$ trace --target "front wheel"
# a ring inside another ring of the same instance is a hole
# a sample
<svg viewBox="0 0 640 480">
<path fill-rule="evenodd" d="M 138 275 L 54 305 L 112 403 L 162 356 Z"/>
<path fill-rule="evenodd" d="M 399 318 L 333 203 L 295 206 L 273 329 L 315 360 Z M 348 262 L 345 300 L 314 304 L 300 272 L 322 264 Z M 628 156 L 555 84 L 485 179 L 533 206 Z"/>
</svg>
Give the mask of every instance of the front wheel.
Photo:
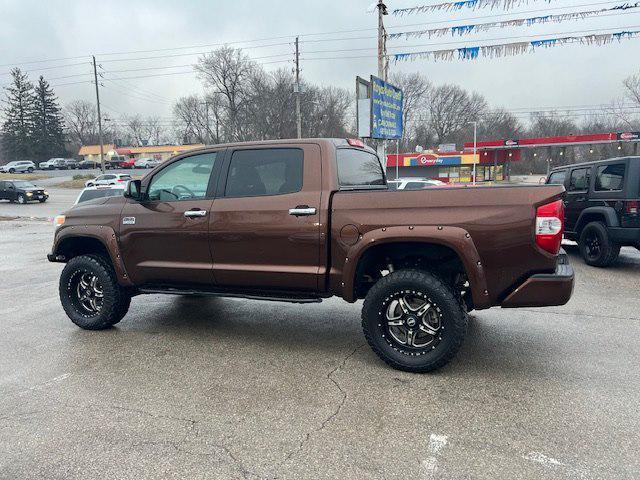
<svg viewBox="0 0 640 480">
<path fill-rule="evenodd" d="M 32 173 L 34 172 L 34 168 L 33 167 L 29 167 L 27 170 L 27 172 L 31 174 Z"/>
<path fill-rule="evenodd" d="M 14 168 L 10 168 L 9 171 L 10 174 L 14 174 L 15 173 L 15 169 Z"/>
<path fill-rule="evenodd" d="M 614 242 L 610 239 L 605 225 L 600 222 L 591 222 L 585 226 L 581 233 L 579 240 L 579 246 L 580 252 L 583 258 L 588 265 L 599 267 L 606 267 L 612 264 L 619 256 L 621 245 Z"/>
<path fill-rule="evenodd" d="M 17 198 L 18 203 L 21 204 L 26 204 L 27 202 L 26 198 L 23 194 L 19 194 Z"/>
<path fill-rule="evenodd" d="M 119 322 L 125 315 L 129 308 L 131 298 L 127 291 L 118 284 L 115 272 L 109 260 L 99 255 L 83 255 L 73 258 L 67 263 L 60 277 L 59 292 L 62 305 L 67 315 L 73 323 L 84 329 L 93 330 L 99 330 L 108 328 Z"/>
<path fill-rule="evenodd" d="M 467 330 L 468 318 L 464 308 L 451 289 L 440 279 L 431 273 L 415 270 L 401 270 L 389 274 L 378 281 L 370 290 L 365 299 L 362 312 L 362 325 L 365 336 L 372 349 L 381 359 L 394 368 L 401 370 L 420 373 L 432 371 L 442 367 L 454 357 L 461 346 Z"/>
</svg>

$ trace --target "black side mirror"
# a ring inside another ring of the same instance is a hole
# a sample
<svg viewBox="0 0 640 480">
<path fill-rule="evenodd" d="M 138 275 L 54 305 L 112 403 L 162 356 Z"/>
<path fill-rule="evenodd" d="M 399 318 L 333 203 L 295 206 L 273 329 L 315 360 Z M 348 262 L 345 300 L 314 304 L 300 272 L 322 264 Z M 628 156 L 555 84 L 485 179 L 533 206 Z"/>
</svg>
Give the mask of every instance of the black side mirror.
<svg viewBox="0 0 640 480">
<path fill-rule="evenodd" d="M 128 183 L 124 193 L 125 198 L 130 198 L 137 201 L 141 200 L 142 196 L 141 189 L 141 180 L 130 180 Z"/>
</svg>

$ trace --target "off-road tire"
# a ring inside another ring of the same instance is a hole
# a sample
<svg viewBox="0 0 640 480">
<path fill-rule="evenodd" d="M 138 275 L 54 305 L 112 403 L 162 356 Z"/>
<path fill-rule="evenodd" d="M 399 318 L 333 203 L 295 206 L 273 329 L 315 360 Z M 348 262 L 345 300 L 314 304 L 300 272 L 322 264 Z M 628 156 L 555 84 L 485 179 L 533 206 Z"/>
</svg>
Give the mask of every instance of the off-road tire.
<svg viewBox="0 0 640 480">
<path fill-rule="evenodd" d="M 26 198 L 23 194 L 19 194 L 17 197 L 17 202 L 20 204 L 25 204 L 27 203 L 27 199 Z"/>
<path fill-rule="evenodd" d="M 606 267 L 611 265 L 619 256 L 621 245 L 611 240 L 606 227 L 602 222 L 591 222 L 584 227 L 580 235 L 579 243 L 579 250 L 585 262 L 589 265 L 597 267 Z M 600 250 L 598 255 L 590 255 L 588 245 L 589 239 L 592 234 L 596 236 L 600 244 Z"/>
<path fill-rule="evenodd" d="M 130 306 L 131 296 L 126 290 L 118 284 L 115 272 L 109 260 L 100 255 L 92 254 L 73 257 L 65 266 L 60 277 L 59 290 L 60 300 L 66 313 L 73 323 L 84 329 L 91 330 L 100 330 L 108 328 L 118 323 L 126 314 Z M 97 276 L 103 288 L 103 303 L 100 311 L 92 315 L 87 314 L 78 308 L 73 299 L 72 279 L 79 273 L 83 271 Z"/>
<path fill-rule="evenodd" d="M 362 311 L 362 327 L 366 338 L 373 351 L 390 366 L 396 369 L 411 372 L 422 373 L 439 369 L 453 359 L 461 346 L 467 331 L 468 317 L 462 301 L 457 298 L 452 289 L 436 276 L 428 272 L 416 270 L 400 270 L 384 276 L 370 289 L 365 299 Z M 400 345 L 389 336 L 386 327 L 386 309 L 396 296 L 409 293 L 416 294 L 437 306 L 441 320 L 440 335 L 438 343 L 421 351 L 413 351 Z"/>
</svg>

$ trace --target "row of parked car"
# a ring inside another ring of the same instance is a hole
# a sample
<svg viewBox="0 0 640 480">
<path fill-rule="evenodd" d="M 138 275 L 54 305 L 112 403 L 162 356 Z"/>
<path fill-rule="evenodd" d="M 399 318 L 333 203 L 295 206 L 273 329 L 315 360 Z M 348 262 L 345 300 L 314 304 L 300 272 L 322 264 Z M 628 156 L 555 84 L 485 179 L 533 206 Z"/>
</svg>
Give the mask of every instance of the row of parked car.
<svg viewBox="0 0 640 480">
<path fill-rule="evenodd" d="M 73 159 L 53 158 L 47 161 L 39 163 L 38 168 L 42 170 L 47 170 L 84 169 L 95 169 L 101 166 L 100 162 L 95 160 L 86 160 L 78 161 Z M 127 158 L 121 157 L 115 161 L 110 159 L 105 162 L 105 168 L 108 169 L 120 168 L 124 169 L 143 168 L 154 168 L 160 164 L 161 160 L 150 158 Z"/>
<path fill-rule="evenodd" d="M 85 160 L 79 161 L 74 159 L 56 158 L 51 159 L 37 164 L 31 161 L 16 161 L 10 162 L 5 165 L 0 166 L 0 172 L 5 173 L 33 173 L 36 169 L 45 170 L 65 170 L 88 169 L 97 169 L 101 166 L 99 161 L 91 160 Z M 112 169 L 119 168 L 124 169 L 130 169 L 137 168 L 150 169 L 160 165 L 162 161 L 154 158 L 143 158 L 135 159 L 131 158 L 117 161 L 118 162 L 109 161 L 105 163 L 105 169 Z"/>
</svg>

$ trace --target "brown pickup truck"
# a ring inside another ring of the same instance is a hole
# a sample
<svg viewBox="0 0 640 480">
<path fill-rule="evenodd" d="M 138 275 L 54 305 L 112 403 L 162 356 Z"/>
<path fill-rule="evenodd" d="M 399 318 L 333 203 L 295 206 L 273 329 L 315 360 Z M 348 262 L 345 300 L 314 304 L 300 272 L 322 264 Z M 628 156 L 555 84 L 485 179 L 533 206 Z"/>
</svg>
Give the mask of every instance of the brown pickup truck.
<svg viewBox="0 0 640 480">
<path fill-rule="evenodd" d="M 177 155 L 139 180 L 129 182 L 124 196 L 97 199 L 77 205 L 56 219 L 57 227 L 50 261 L 66 263 L 60 278 L 60 301 L 71 320 L 84 329 L 110 328 L 125 316 L 133 296 L 148 293 L 229 296 L 302 303 L 338 296 L 351 303 L 363 298 L 362 325 L 370 346 L 389 366 L 421 373 L 441 367 L 455 355 L 466 335 L 468 311 L 493 307 L 526 307 L 564 305 L 573 291 L 573 271 L 560 249 L 564 222 L 562 186 L 436 187 L 419 191 L 388 190 L 385 175 L 377 155 L 359 140 L 329 139 L 304 139 L 217 145 Z"/>
</svg>

